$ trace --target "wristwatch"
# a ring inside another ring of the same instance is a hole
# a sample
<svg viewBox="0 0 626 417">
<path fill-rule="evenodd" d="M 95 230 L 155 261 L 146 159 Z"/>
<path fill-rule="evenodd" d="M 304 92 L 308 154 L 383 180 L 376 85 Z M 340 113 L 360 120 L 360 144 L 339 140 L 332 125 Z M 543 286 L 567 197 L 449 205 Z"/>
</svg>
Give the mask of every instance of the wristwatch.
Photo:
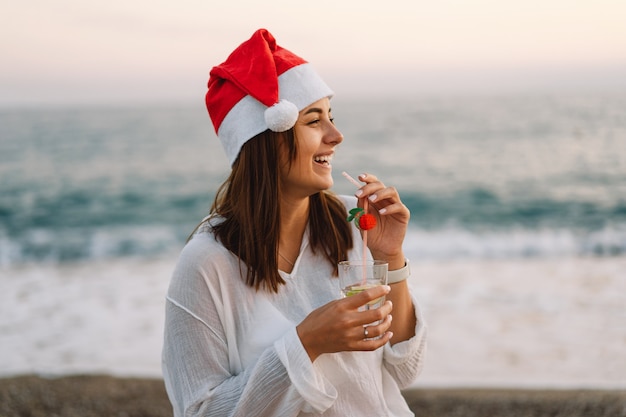
<svg viewBox="0 0 626 417">
<path fill-rule="evenodd" d="M 400 282 L 407 279 L 410 275 L 409 260 L 405 258 L 405 264 L 402 268 L 392 271 L 388 271 L 387 278 L 387 283 L 392 284 Z"/>
</svg>

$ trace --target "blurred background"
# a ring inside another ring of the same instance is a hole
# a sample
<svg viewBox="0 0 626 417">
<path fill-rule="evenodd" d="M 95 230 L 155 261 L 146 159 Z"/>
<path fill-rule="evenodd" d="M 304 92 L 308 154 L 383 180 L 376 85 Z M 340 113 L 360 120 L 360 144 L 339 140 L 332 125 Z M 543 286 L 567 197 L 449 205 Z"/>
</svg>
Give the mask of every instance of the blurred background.
<svg viewBox="0 0 626 417">
<path fill-rule="evenodd" d="M 308 59 L 336 93 L 332 103 L 335 119 L 345 138 L 334 161 L 335 191 L 349 194 L 355 190 L 338 174 L 372 172 L 399 189 L 413 216 L 405 247 L 412 264 L 411 282 L 430 325 L 429 357 L 418 386 L 626 387 L 626 51 L 626 3 L 619 1 L 482 1 L 395 2 L 382 9 L 379 2 L 360 1 L 298 3 L 276 0 L 271 7 L 259 2 L 234 1 L 218 5 L 197 1 L 80 2 L 75 0 L 12 2 L 0 0 L 0 48 L 3 58 L 0 73 L 0 377 L 26 373 L 55 374 L 92 373 L 159 377 L 164 298 L 171 272 L 188 233 L 208 211 L 216 190 L 230 171 L 203 104 L 209 70 L 261 26 L 271 30 L 279 44 Z"/>
</svg>

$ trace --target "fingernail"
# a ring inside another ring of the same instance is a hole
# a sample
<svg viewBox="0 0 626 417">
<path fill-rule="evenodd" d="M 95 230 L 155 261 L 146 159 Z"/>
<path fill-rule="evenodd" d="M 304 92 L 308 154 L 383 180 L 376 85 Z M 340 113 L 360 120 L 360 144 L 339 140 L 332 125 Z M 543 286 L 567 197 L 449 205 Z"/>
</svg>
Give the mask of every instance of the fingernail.
<svg viewBox="0 0 626 417">
<path fill-rule="evenodd" d="M 389 334 L 389 338 L 390 340 L 393 336 L 393 332 L 388 332 Z"/>
<path fill-rule="evenodd" d="M 355 192 L 355 196 L 358 197 L 360 197 L 363 193 L 363 191 L 361 190 L 359 190 Z"/>
<path fill-rule="evenodd" d="M 363 173 L 359 175 L 359 179 L 363 179 L 362 180 L 366 178 L 367 176 L 367 174 L 365 173 Z"/>
<path fill-rule="evenodd" d="M 383 214 L 387 212 L 387 209 L 385 208 L 381 208 L 383 209 L 379 210 L 379 214 Z"/>
<path fill-rule="evenodd" d="M 391 290 L 391 287 L 388 285 L 384 285 L 385 290 L 388 292 L 392 291 Z"/>
<path fill-rule="evenodd" d="M 377 196 L 378 195 L 374 194 L 370 196 L 369 199 L 372 203 L 373 202 L 377 199 Z"/>
</svg>

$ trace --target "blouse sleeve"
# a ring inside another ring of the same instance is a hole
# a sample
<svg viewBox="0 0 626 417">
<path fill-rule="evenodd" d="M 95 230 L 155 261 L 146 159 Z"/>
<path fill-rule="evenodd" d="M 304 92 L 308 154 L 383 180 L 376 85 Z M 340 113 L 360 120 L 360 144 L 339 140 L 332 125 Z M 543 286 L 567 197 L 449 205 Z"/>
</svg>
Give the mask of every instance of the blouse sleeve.
<svg viewBox="0 0 626 417">
<path fill-rule="evenodd" d="M 184 252 L 174 273 L 166 301 L 164 341 L 162 359 L 163 378 L 176 417 L 199 416 L 297 416 L 301 411 L 322 412 L 332 405 L 336 397 L 336 391 L 314 369 L 294 328 L 265 350 L 255 362 L 240 371 L 235 372 L 224 326 L 221 317 L 229 312 L 220 311 L 219 290 L 210 289 L 204 284 L 206 271 L 199 263 Z"/>
<path fill-rule="evenodd" d="M 389 343 L 385 345 L 383 355 L 384 365 L 387 370 L 396 381 L 400 389 L 407 388 L 420 374 L 423 366 L 426 349 L 426 340 L 427 328 L 415 297 L 411 294 L 415 311 L 417 322 L 414 336 L 408 340 L 396 344 L 392 346 Z"/>
</svg>

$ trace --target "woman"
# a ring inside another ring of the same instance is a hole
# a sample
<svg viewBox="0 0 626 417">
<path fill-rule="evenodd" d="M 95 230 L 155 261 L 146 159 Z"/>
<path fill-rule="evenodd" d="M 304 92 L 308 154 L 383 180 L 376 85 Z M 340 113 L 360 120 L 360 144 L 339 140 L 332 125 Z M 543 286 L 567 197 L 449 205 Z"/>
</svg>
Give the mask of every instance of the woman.
<svg viewBox="0 0 626 417">
<path fill-rule="evenodd" d="M 386 186 L 373 175 L 364 173 L 359 178 L 364 184 L 353 197 L 338 197 L 327 191 L 333 185 L 331 159 L 343 137 L 334 124 L 329 103 L 332 92 L 304 60 L 276 44 L 270 32 L 261 29 L 236 49 L 222 65 L 212 68 L 206 100 L 208 110 L 233 170 L 218 192 L 209 217 L 203 221 L 185 246 L 173 275 L 167 297 L 163 365 L 165 383 L 176 416 L 302 416 L 310 413 L 328 416 L 413 416 L 399 390 L 412 382 L 420 372 L 425 345 L 425 327 L 407 287 L 409 272 L 402 245 L 410 215 L 394 188 Z M 390 285 L 373 288 L 340 300 L 336 263 L 346 259 L 360 259 L 363 243 L 358 230 L 346 221 L 347 209 L 362 205 L 367 197 L 371 213 L 378 217 L 378 225 L 367 233 L 371 257 L 389 262 Z M 359 312 L 357 308 L 384 295 L 388 301 L 379 309 Z"/>
</svg>

